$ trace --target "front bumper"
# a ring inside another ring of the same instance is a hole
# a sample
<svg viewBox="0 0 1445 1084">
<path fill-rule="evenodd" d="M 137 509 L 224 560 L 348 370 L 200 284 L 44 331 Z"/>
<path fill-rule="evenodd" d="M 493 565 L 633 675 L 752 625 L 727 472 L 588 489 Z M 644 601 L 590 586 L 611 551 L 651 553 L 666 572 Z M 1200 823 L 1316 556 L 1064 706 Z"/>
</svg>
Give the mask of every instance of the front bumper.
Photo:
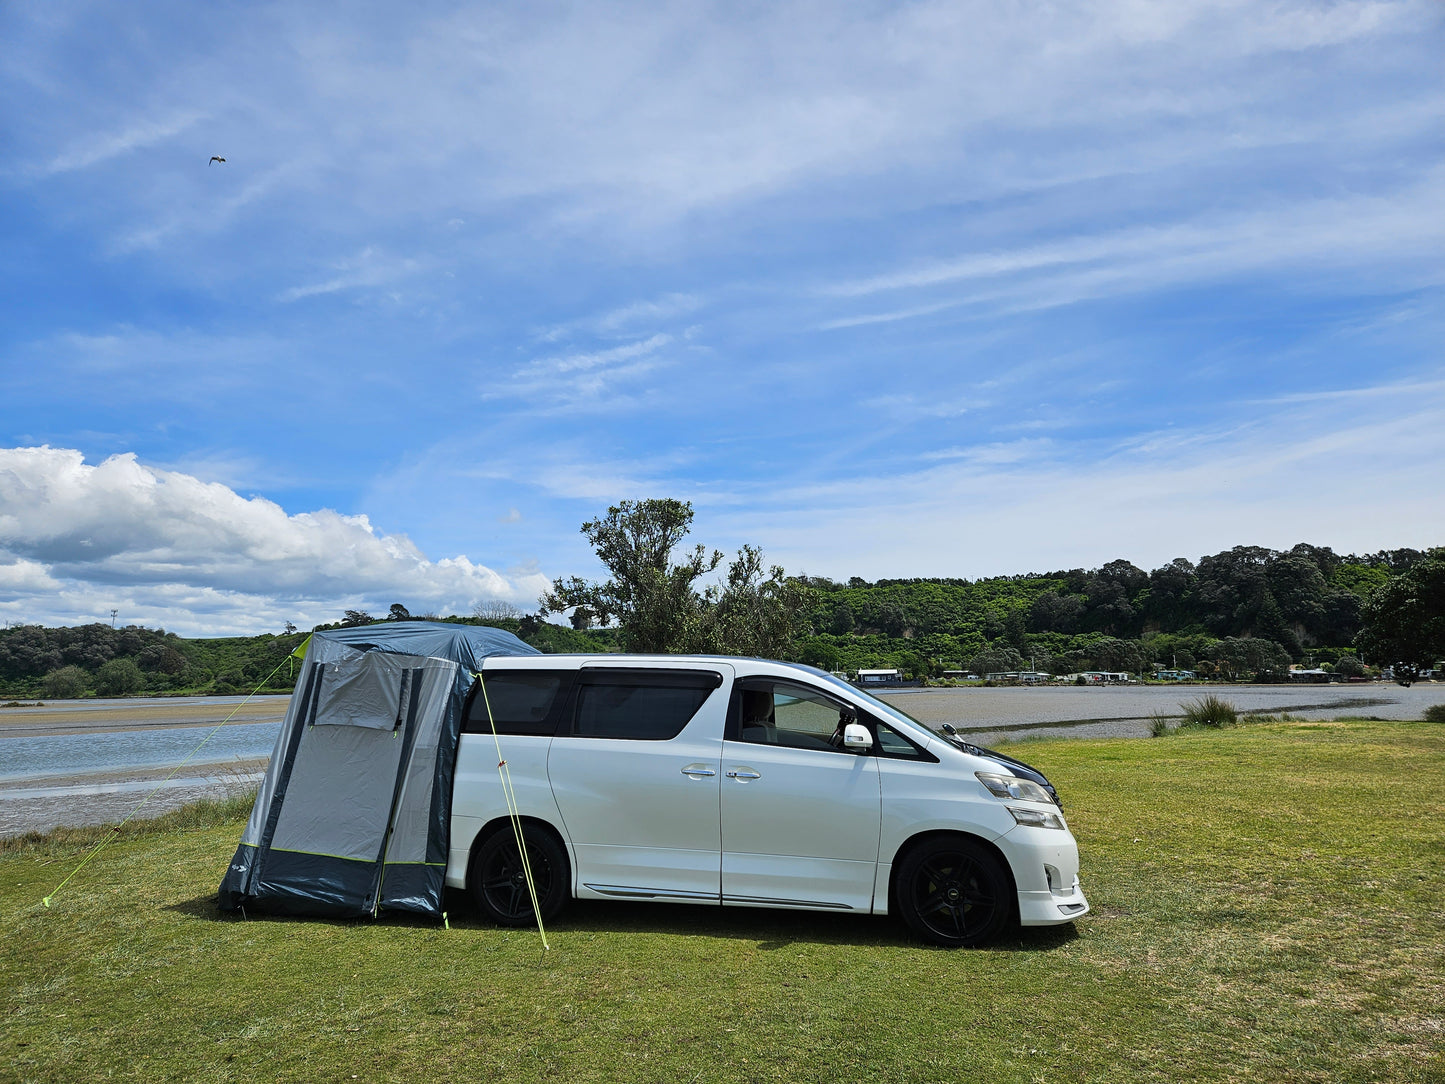
<svg viewBox="0 0 1445 1084">
<path fill-rule="evenodd" d="M 1019 826 L 994 841 L 1009 862 L 1017 889 L 1019 922 L 1024 926 L 1056 925 L 1073 921 L 1088 913 L 1090 908 L 1079 881 L 1077 844 L 1069 831 Z"/>
<path fill-rule="evenodd" d="M 1088 913 L 1090 908 L 1076 877 L 1070 888 L 1061 893 L 1035 890 L 1019 890 L 1018 896 L 1019 921 L 1022 926 L 1052 925 L 1071 922 Z"/>
</svg>

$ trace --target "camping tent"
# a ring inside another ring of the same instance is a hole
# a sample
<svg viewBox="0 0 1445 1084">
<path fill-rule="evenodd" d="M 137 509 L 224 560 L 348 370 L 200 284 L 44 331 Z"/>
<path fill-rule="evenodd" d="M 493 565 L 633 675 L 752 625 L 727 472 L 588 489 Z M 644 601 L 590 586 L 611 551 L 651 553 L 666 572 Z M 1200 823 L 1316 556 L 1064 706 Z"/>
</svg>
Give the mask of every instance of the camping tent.
<svg viewBox="0 0 1445 1084">
<path fill-rule="evenodd" d="M 452 777 L 465 697 L 484 656 L 538 653 L 514 635 L 495 628 L 428 622 L 397 622 L 319 632 L 308 640 L 293 696 L 249 821 L 219 891 L 219 906 L 226 910 L 246 908 L 277 913 L 357 917 L 388 909 L 440 916 L 448 846 Z"/>
</svg>

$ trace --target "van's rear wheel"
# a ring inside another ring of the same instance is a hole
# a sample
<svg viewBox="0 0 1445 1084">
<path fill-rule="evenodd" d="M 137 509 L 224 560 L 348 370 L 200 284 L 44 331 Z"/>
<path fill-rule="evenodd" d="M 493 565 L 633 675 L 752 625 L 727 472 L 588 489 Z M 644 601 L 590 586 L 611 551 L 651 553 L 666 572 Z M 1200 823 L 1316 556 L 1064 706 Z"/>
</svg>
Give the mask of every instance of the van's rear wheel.
<svg viewBox="0 0 1445 1084">
<path fill-rule="evenodd" d="M 1013 914 L 1009 879 L 994 855 L 976 844 L 962 838 L 941 838 L 927 841 L 914 848 L 901 862 L 896 885 L 896 898 L 902 918 L 913 931 L 926 941 L 948 947 L 978 946 L 1000 932 Z"/>
<path fill-rule="evenodd" d="M 513 827 L 507 823 L 488 837 L 475 852 L 468 879 L 468 890 L 475 905 L 486 917 L 504 926 L 526 926 L 536 921 L 524 864 Z M 523 825 L 523 836 L 539 909 L 544 922 L 549 921 L 560 912 L 568 897 L 569 881 L 567 858 L 561 846 L 549 832 L 532 825 Z"/>
</svg>

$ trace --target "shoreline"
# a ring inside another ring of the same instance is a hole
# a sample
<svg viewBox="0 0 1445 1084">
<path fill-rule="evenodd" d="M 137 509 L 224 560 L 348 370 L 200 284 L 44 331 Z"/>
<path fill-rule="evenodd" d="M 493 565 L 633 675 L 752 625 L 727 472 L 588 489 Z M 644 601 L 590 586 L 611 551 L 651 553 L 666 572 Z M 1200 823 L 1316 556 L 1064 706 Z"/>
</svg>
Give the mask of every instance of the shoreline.
<svg viewBox="0 0 1445 1084">
<path fill-rule="evenodd" d="M 267 694 L 246 701 L 240 698 L 189 698 L 181 702 L 158 702 L 154 699 L 58 702 L 44 702 L 43 706 L 0 707 L 0 740 L 11 737 L 43 737 L 125 732 L 180 728 L 197 728 L 283 721 L 291 696 Z"/>
</svg>

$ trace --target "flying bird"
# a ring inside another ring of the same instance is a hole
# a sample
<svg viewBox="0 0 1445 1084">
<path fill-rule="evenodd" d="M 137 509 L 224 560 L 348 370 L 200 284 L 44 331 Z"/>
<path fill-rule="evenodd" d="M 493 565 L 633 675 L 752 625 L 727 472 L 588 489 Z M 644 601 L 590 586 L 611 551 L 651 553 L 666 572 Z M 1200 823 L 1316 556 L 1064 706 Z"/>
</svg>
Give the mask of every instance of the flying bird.
<svg viewBox="0 0 1445 1084">
<path fill-rule="evenodd" d="M 226 158 L 219 156 L 212 156 L 208 163 L 208 167 L 212 164 L 217 162 L 226 163 Z"/>
</svg>

